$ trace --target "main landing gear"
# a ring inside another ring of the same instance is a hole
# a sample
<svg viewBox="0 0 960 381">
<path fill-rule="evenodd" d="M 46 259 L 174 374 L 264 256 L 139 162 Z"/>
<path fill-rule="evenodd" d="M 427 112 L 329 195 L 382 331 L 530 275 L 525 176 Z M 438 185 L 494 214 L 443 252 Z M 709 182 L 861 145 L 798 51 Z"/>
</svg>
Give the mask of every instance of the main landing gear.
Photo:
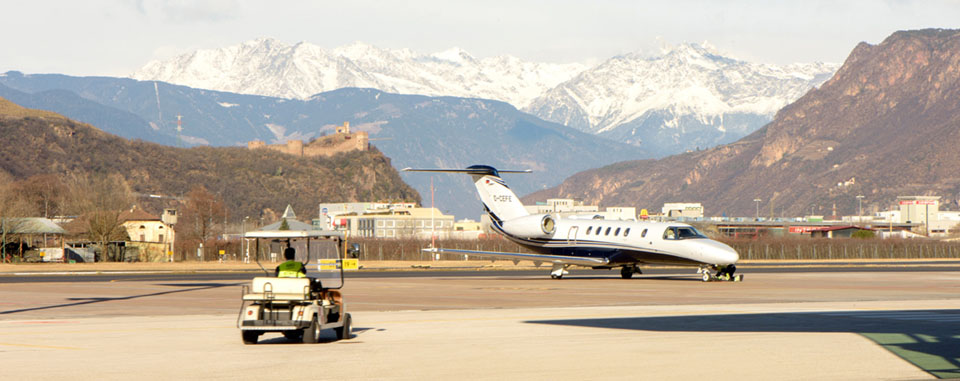
<svg viewBox="0 0 960 381">
<path fill-rule="evenodd" d="M 743 274 L 735 275 L 734 274 L 736 270 L 736 265 L 731 264 L 726 266 L 705 266 L 698 269 L 698 274 L 702 274 L 702 279 L 704 282 L 717 281 L 728 281 L 739 282 L 743 280 Z M 712 274 L 710 271 L 711 267 L 718 270 L 716 274 Z"/>
<path fill-rule="evenodd" d="M 626 266 L 621 267 L 621 277 L 624 279 L 631 279 L 634 273 L 638 274 L 642 274 L 642 273 L 640 269 L 637 265 L 630 265 Z"/>
<path fill-rule="evenodd" d="M 554 263 L 551 272 L 551 278 L 556 279 L 562 279 L 563 276 L 569 273 L 566 269 L 570 266 L 568 264 Z"/>
</svg>

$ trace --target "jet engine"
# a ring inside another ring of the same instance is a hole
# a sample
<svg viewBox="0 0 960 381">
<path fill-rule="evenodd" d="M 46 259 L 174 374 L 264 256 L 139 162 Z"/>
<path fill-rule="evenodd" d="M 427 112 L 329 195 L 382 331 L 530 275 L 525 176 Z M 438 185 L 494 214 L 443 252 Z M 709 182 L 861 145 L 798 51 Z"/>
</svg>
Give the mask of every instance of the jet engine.
<svg viewBox="0 0 960 381">
<path fill-rule="evenodd" d="M 508 234 L 520 237 L 531 238 L 547 238 L 552 236 L 556 229 L 556 221 L 548 214 L 537 214 L 535 215 L 529 215 L 509 220 L 503 222 L 503 230 Z"/>
</svg>

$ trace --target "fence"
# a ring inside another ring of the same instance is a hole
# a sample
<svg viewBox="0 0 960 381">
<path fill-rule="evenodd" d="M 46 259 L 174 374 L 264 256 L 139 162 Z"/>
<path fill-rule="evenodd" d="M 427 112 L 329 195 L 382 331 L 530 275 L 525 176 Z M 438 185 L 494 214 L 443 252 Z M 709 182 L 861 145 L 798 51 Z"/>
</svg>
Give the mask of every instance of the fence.
<svg viewBox="0 0 960 381">
<path fill-rule="evenodd" d="M 808 239 L 750 240 L 724 240 L 737 251 L 741 259 L 750 260 L 817 260 L 832 259 L 944 259 L 960 257 L 960 243 L 914 239 L 910 240 L 889 239 L 885 240 L 875 239 Z"/>
<path fill-rule="evenodd" d="M 960 242 L 949 242 L 920 239 L 810 239 L 762 239 L 756 240 L 732 239 L 721 239 L 736 250 L 742 260 L 749 260 L 878 259 L 960 259 Z M 348 240 L 348 244 L 358 243 L 361 248 L 359 259 L 364 260 L 424 261 L 433 259 L 433 254 L 422 250 L 431 247 L 431 240 L 356 238 Z M 436 247 L 452 249 L 530 253 L 531 251 L 505 239 L 494 237 L 476 240 L 436 240 Z M 233 253 L 240 253 L 239 241 L 218 241 L 205 248 L 204 260 L 218 260 L 217 251 L 225 248 L 227 260 L 241 260 L 243 256 L 234 256 Z M 439 256 L 439 260 L 454 261 L 489 259 L 471 255 L 466 256 L 445 254 Z M 191 253 L 187 251 L 186 260 L 197 260 L 195 248 Z M 185 258 L 179 256 L 178 261 Z"/>
</svg>

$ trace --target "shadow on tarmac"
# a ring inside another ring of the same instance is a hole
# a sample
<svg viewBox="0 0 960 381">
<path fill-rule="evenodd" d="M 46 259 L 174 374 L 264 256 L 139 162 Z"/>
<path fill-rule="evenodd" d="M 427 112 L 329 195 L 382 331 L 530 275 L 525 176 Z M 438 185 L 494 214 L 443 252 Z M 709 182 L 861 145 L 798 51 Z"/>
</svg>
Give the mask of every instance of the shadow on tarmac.
<svg viewBox="0 0 960 381">
<path fill-rule="evenodd" d="M 903 310 L 776 313 L 648 317 L 552 320 L 525 321 L 532 324 L 546 324 L 582 327 L 670 332 L 775 332 L 798 333 L 856 333 L 869 339 L 912 364 L 938 378 L 960 378 L 960 309 L 946 310 Z"/>
<path fill-rule="evenodd" d="M 291 339 L 284 336 L 277 336 L 259 340 L 257 344 L 273 345 L 286 344 L 303 344 L 302 339 L 299 340 L 295 339 Z M 321 335 L 318 339 L 317 343 L 320 344 L 342 341 L 338 338 L 333 330 L 328 329 L 321 331 Z M 355 339 L 366 331 L 375 329 L 371 328 L 355 328 L 357 327 L 351 329 L 352 333 L 350 337 L 351 339 Z M 274 332 L 269 335 L 274 335 Z"/>
<path fill-rule="evenodd" d="M 164 286 L 179 287 L 190 287 L 182 289 L 145 294 L 115 297 L 97 297 L 69 298 L 66 300 L 76 301 L 72 303 L 66 303 L 47 306 L 0 311 L 0 315 L 6 315 L 32 311 L 55 309 L 106 302 L 122 301 L 164 295 L 187 292 L 209 289 L 239 285 L 243 283 L 198 283 L 196 284 L 160 284 Z"/>
</svg>

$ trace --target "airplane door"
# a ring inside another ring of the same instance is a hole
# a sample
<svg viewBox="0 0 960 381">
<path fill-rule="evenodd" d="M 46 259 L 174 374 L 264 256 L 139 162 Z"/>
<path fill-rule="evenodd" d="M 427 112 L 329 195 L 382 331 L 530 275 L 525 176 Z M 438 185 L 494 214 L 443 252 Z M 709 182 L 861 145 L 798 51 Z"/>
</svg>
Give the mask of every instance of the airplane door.
<svg viewBox="0 0 960 381">
<path fill-rule="evenodd" d="M 576 244 L 577 239 L 577 235 L 579 227 L 577 226 L 572 226 L 569 231 L 568 234 L 568 244 Z"/>
</svg>

